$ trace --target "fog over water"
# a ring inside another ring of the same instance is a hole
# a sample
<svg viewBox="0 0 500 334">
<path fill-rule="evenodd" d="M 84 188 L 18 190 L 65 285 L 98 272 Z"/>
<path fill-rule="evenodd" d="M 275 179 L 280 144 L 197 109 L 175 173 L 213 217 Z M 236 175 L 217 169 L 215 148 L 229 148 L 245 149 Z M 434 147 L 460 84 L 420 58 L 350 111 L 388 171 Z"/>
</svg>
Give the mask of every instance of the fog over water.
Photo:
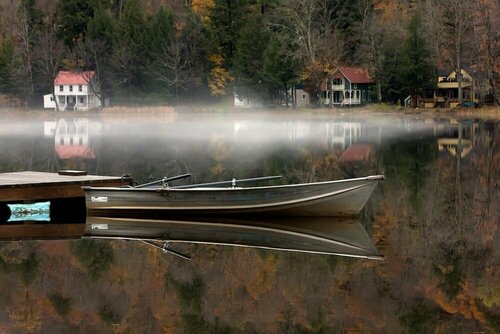
<svg viewBox="0 0 500 334">
<path fill-rule="evenodd" d="M 378 148 L 393 141 L 410 139 L 416 136 L 438 136 L 450 131 L 449 120 L 437 121 L 416 116 L 377 116 L 361 114 L 350 115 L 346 113 L 332 115 L 318 114 L 286 114 L 250 113 L 229 114 L 177 113 L 168 113 L 164 115 L 136 115 L 121 117 L 117 115 L 92 115 L 88 117 L 56 116 L 40 117 L 34 120 L 18 116 L 11 118 L 3 114 L 0 125 L 1 151 L 6 161 L 13 160 L 33 168 L 36 161 L 53 155 L 57 158 L 57 148 L 75 152 L 69 155 L 80 164 L 85 160 L 90 167 L 96 162 L 105 162 L 109 156 L 119 152 L 121 156 L 120 160 L 129 160 L 132 164 L 139 163 L 146 155 L 155 157 L 157 163 L 169 164 L 181 157 L 194 161 L 206 159 L 210 148 L 214 154 L 224 149 L 229 151 L 240 159 L 252 159 L 279 152 L 285 149 L 298 150 L 301 146 L 339 153 L 354 144 L 368 144 Z M 71 163 L 68 159 L 54 159 L 51 163 L 37 168 L 54 170 L 64 164 Z M 89 150 L 93 159 L 78 155 L 78 148 L 82 146 Z M 109 172 L 121 174 L 127 170 L 122 171 L 111 168 Z M 29 161 L 20 161 L 23 154 L 29 156 Z M 153 169 L 163 166 L 152 164 Z M 52 140 L 54 149 L 49 148 Z"/>
</svg>

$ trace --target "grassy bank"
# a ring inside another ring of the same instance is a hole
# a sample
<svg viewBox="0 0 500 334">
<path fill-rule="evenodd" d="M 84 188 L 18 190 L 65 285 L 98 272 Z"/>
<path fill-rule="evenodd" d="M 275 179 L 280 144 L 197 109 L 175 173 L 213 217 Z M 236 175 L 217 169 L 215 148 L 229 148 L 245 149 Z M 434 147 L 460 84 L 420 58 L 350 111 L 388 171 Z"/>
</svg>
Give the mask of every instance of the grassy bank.
<svg viewBox="0 0 500 334">
<path fill-rule="evenodd" d="M 461 108 L 445 109 L 441 108 L 437 109 L 431 108 L 403 108 L 398 106 L 385 104 L 372 104 L 360 107 L 342 108 L 302 108 L 296 109 L 280 107 L 272 108 L 236 108 L 228 103 L 220 103 L 218 104 L 200 104 L 173 106 L 116 106 L 104 108 L 101 110 L 95 110 L 74 112 L 56 112 L 52 110 L 42 109 L 27 109 L 20 107 L 0 108 L 0 114 L 7 115 L 18 115 L 25 114 L 34 115 L 82 116 L 103 114 L 115 116 L 124 115 L 150 115 L 184 113 L 231 113 L 235 112 L 242 113 L 300 113 L 305 114 L 309 113 L 332 114 L 364 113 L 377 114 L 419 114 L 431 117 L 438 115 L 442 117 L 492 118 L 500 120 L 500 106 L 487 106 L 479 108 Z"/>
</svg>

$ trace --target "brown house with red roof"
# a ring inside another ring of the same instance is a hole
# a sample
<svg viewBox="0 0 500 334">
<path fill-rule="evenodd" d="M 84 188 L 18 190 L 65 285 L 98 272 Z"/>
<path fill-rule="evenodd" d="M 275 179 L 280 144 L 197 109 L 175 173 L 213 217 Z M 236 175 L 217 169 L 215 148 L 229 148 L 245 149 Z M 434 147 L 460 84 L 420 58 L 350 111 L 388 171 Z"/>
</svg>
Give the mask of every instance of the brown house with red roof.
<svg viewBox="0 0 500 334">
<path fill-rule="evenodd" d="M 44 95 L 44 108 L 54 108 L 55 110 L 66 111 L 88 110 L 102 107 L 101 106 L 101 100 L 99 94 L 99 90 L 94 71 L 59 71 L 54 81 L 54 89 L 53 93 Z"/>
<path fill-rule="evenodd" d="M 330 106 L 352 106 L 366 104 L 372 102 L 372 92 L 375 82 L 370 76 L 368 71 L 366 68 L 356 67 L 346 67 L 342 66 L 337 68 L 337 69 L 333 76 L 324 80 L 321 85 L 321 105 Z"/>
</svg>

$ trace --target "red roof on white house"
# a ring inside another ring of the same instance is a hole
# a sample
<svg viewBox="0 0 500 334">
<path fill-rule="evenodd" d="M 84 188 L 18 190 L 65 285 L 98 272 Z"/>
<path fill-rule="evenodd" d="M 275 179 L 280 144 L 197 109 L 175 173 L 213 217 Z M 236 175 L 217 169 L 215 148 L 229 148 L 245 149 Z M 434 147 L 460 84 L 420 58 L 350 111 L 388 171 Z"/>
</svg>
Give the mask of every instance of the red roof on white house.
<svg viewBox="0 0 500 334">
<path fill-rule="evenodd" d="M 74 71 L 59 71 L 54 81 L 54 84 L 59 85 L 84 85 L 88 84 L 90 80 L 94 77 L 95 73 L 94 71 L 84 71 L 80 72 Z"/>
<path fill-rule="evenodd" d="M 79 158 L 84 159 L 91 160 L 95 159 L 95 154 L 89 146 L 85 145 L 77 145 L 79 146 L 71 145 L 55 145 L 55 150 L 58 156 L 62 160 Z"/>
<path fill-rule="evenodd" d="M 369 74 L 368 69 L 359 67 L 339 67 L 338 70 L 337 75 L 341 74 L 347 78 L 351 83 L 362 84 L 366 83 L 367 84 L 374 83 L 373 79 L 371 78 Z"/>
<path fill-rule="evenodd" d="M 370 144 L 353 144 L 344 151 L 341 155 L 341 159 L 344 161 L 356 161 L 367 160 L 370 156 L 370 155 L 373 151 L 373 146 Z"/>
</svg>

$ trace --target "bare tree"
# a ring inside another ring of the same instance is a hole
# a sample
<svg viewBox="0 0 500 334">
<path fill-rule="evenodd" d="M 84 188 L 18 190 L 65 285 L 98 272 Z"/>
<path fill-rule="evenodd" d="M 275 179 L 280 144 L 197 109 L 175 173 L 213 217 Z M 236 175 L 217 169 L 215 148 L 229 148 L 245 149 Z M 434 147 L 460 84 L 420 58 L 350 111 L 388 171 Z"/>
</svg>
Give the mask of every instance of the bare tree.
<svg viewBox="0 0 500 334">
<path fill-rule="evenodd" d="M 17 18 L 18 16 L 17 25 L 17 32 L 18 30 L 20 44 L 18 49 L 22 60 L 22 65 L 18 69 L 20 78 L 22 82 L 20 83 L 26 107 L 27 106 L 34 93 L 33 54 L 34 56 L 33 47 L 34 41 L 36 37 L 35 33 L 36 33 L 34 25 L 34 9 L 26 1 L 22 1 L 18 9 Z"/>
<path fill-rule="evenodd" d="M 37 44 L 39 46 L 37 54 L 34 60 L 34 64 L 37 70 L 44 78 L 44 87 L 51 87 L 52 94 L 54 99 L 57 111 L 59 111 L 59 102 L 56 98 L 53 85 L 54 80 L 57 75 L 60 65 L 65 53 L 65 48 L 62 41 L 57 38 L 55 25 L 48 23 L 43 28 L 38 37 Z"/>
<path fill-rule="evenodd" d="M 463 102 L 463 94 L 462 87 L 463 77 L 462 73 L 463 65 L 463 46 L 466 38 L 466 34 L 470 31 L 472 20 L 474 13 L 474 7 L 475 3 L 471 1 L 455 0 L 448 0 L 442 2 L 445 18 L 446 16 L 446 26 L 448 33 L 448 38 L 452 44 L 451 46 L 453 57 L 452 56 L 455 69 L 458 86 L 458 102 L 461 106 Z"/>
<path fill-rule="evenodd" d="M 189 81 L 188 71 L 190 66 L 190 58 L 187 51 L 187 45 L 182 40 L 174 38 L 169 44 L 162 48 L 161 52 L 156 56 L 156 65 L 153 71 L 153 73 L 158 81 L 165 83 L 169 86 L 174 86 L 177 105 L 179 102 L 179 93 L 180 89 L 187 89 L 187 84 Z"/>
<path fill-rule="evenodd" d="M 363 32 L 360 46 L 358 50 L 358 55 L 368 66 L 370 74 L 375 78 L 376 87 L 377 101 L 382 101 L 382 92 L 381 73 L 382 75 L 384 57 L 382 49 L 383 41 L 385 33 L 382 24 L 376 14 L 372 12 L 366 19 L 360 28 Z"/>
<path fill-rule="evenodd" d="M 291 0 L 280 2 L 273 16 L 270 20 L 270 26 L 274 29 L 280 29 L 290 34 L 295 39 L 295 43 L 299 46 L 296 57 L 301 59 L 304 65 L 302 77 L 314 83 L 317 89 L 324 77 L 333 74 L 344 55 L 344 43 L 340 27 L 341 19 L 342 15 L 333 15 L 337 8 L 338 3 L 325 0 Z"/>
<path fill-rule="evenodd" d="M 477 8 L 480 15 L 476 15 L 477 22 L 476 26 L 477 26 L 476 34 L 479 38 L 478 55 L 477 59 L 480 63 L 480 67 L 485 71 L 490 90 L 494 103 L 500 104 L 500 99 L 496 98 L 497 90 L 496 92 L 497 81 L 494 76 L 500 76 L 500 73 L 495 73 L 498 69 L 498 64 L 496 69 L 494 65 L 500 63 L 500 2 L 492 0 L 477 0 Z"/>
<path fill-rule="evenodd" d="M 434 64 L 438 64 L 440 53 L 440 46 L 442 45 L 444 37 L 444 31 L 442 21 L 443 14 L 443 10 L 442 6 L 439 6 L 442 0 L 426 0 L 422 3 L 421 7 L 423 23 L 424 30 L 423 31 L 425 38 L 427 44 L 431 53 L 431 57 Z"/>
<path fill-rule="evenodd" d="M 295 36 L 300 46 L 300 53 L 302 57 L 308 60 L 308 63 L 315 63 L 317 54 L 317 46 L 318 39 L 321 34 L 318 22 L 318 10 L 321 0 L 293 0 L 289 1 L 283 1 L 277 6 L 276 15 L 272 20 L 271 25 L 288 31 Z"/>
<path fill-rule="evenodd" d="M 109 56 L 111 49 L 109 45 L 104 41 L 99 39 L 93 39 L 87 36 L 87 37 L 84 41 L 80 41 L 75 44 L 75 50 L 77 57 L 81 60 L 80 63 L 83 76 L 89 87 L 99 100 L 101 105 L 104 106 L 105 99 L 107 94 L 106 83 L 110 74 L 108 70 L 109 66 Z M 94 71 L 89 71 L 91 69 Z"/>
</svg>

